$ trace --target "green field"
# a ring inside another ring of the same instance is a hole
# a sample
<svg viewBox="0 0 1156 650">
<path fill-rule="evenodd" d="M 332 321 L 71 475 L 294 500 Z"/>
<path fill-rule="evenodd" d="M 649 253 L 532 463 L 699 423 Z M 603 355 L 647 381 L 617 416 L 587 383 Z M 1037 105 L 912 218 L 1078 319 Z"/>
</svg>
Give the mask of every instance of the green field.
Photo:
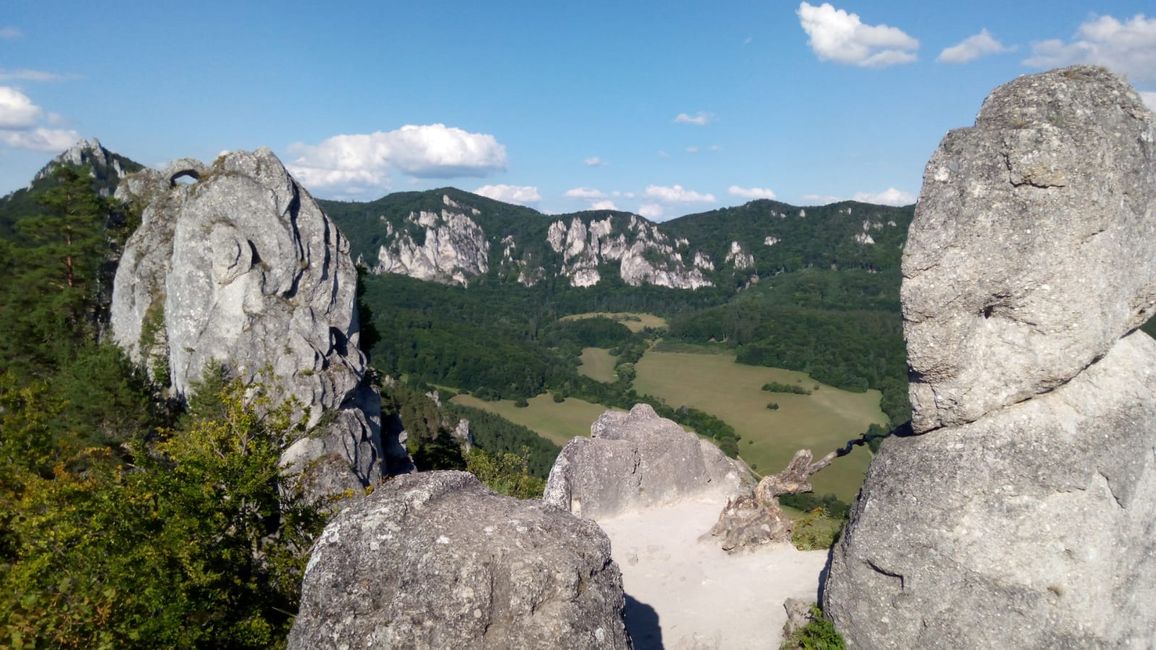
<svg viewBox="0 0 1156 650">
<path fill-rule="evenodd" d="M 608 407 L 569 397 L 563 403 L 555 403 L 550 394 L 543 394 L 528 400 L 530 406 L 523 408 L 516 407 L 512 400 L 485 401 L 469 395 L 457 395 L 450 401 L 454 403 L 489 411 L 530 429 L 561 446 L 565 445 L 572 437 L 589 435 L 591 425 Z"/>
<path fill-rule="evenodd" d="M 617 376 L 614 369 L 616 358 L 610 354 L 608 349 L 589 347 L 582 350 L 581 359 L 581 364 L 578 369 L 580 373 L 597 381 L 608 383 L 614 382 Z"/>
<path fill-rule="evenodd" d="M 667 328 L 667 320 L 653 314 L 637 312 L 587 312 L 585 313 L 568 315 L 560 319 L 564 321 L 571 320 L 577 320 L 591 318 L 604 317 L 621 323 L 633 332 L 638 332 L 648 327 L 658 329 Z"/>
<path fill-rule="evenodd" d="M 650 352 L 636 364 L 637 376 L 634 385 L 638 392 L 658 396 L 673 407 L 684 405 L 700 409 L 726 421 L 741 435 L 740 454 L 759 474 L 773 473 L 783 469 L 798 448 L 809 448 L 819 457 L 837 448 L 866 430 L 871 423 L 886 424 L 886 417 L 879 408 L 880 392 L 873 390 L 862 393 L 854 393 L 819 384 L 804 373 L 772 368 L 735 364 L 733 353 Z M 850 455 L 838 459 L 815 477 L 813 484 L 817 493 L 831 493 L 848 502 L 854 498 L 870 461 L 870 452 L 857 446 Z M 760 390 L 763 384 L 771 381 L 800 385 L 813 390 L 811 395 L 771 393 Z M 781 408 L 773 411 L 767 408 L 768 402 L 777 402 Z"/>
</svg>

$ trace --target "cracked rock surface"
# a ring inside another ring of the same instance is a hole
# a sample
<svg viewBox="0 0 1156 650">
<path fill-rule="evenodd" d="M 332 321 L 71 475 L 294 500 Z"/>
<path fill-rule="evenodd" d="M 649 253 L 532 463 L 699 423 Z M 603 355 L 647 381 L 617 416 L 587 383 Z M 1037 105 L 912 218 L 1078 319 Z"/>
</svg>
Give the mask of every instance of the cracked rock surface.
<svg viewBox="0 0 1156 650">
<path fill-rule="evenodd" d="M 667 503 L 708 490 L 737 494 L 752 483 L 749 473 L 741 464 L 729 458 L 714 444 L 685 430 L 675 422 L 658 416 L 649 404 L 636 404 L 630 412 L 606 411 L 591 425 L 591 438 L 575 437 L 563 448 L 550 472 L 543 498 L 546 504 L 563 509 L 586 518 L 597 519 L 637 508 Z"/>
<path fill-rule="evenodd" d="M 903 311 L 912 379 L 913 435 L 887 438 L 872 465 L 841 541 L 833 551 L 823 604 L 851 648 L 1021 647 L 1151 647 L 1156 645 L 1156 341 L 1135 329 L 1151 314 L 1156 287 L 1156 129 L 1153 116 L 1125 82 L 1101 69 L 1083 66 L 1020 78 L 996 90 L 984 105 L 975 128 L 950 132 L 927 166 L 922 194 L 904 256 Z"/>
<path fill-rule="evenodd" d="M 419 473 L 393 478 L 367 497 L 358 500 L 331 520 L 314 547 L 303 583 L 300 611 L 288 640 L 289 649 L 356 648 L 487 648 L 534 649 L 543 648 L 630 648 L 623 619 L 625 600 L 619 568 L 610 558 L 610 541 L 596 524 L 534 501 L 521 501 L 493 493 L 467 472 L 440 471 Z"/>
<path fill-rule="evenodd" d="M 305 470 L 306 488 L 316 496 L 359 490 L 381 478 L 385 458 L 404 461 L 404 450 L 395 442 L 381 439 L 380 396 L 367 380 L 365 357 L 358 347 L 360 334 L 355 302 L 356 276 L 347 241 L 304 188 L 293 179 L 270 150 L 223 154 L 211 167 L 190 159 L 177 160 L 166 171 L 145 170 L 124 180 L 117 196 L 142 208 L 142 223 L 129 239 L 115 278 L 111 311 L 112 339 L 154 375 L 166 372 L 177 397 L 186 397 L 211 365 L 218 364 L 245 381 L 260 381 L 277 401 L 295 400 L 297 417 L 315 430 L 286 450 L 282 460 L 289 468 Z M 191 185 L 176 182 L 184 175 L 196 180 Z"/>
</svg>

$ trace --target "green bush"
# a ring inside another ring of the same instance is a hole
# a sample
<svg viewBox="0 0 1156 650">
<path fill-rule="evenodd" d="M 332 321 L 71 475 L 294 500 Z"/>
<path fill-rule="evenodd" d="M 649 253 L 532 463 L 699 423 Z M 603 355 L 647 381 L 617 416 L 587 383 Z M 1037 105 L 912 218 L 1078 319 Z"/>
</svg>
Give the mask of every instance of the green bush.
<svg viewBox="0 0 1156 650">
<path fill-rule="evenodd" d="M 780 407 L 778 403 L 774 402 L 771 402 L 766 405 L 767 410 L 768 409 L 774 411 L 774 410 L 778 410 Z"/>
<path fill-rule="evenodd" d="M 842 650 L 846 648 L 845 642 L 832 623 L 817 605 L 812 605 L 810 612 L 810 620 L 806 625 L 798 629 L 780 645 L 780 650 Z"/>
</svg>

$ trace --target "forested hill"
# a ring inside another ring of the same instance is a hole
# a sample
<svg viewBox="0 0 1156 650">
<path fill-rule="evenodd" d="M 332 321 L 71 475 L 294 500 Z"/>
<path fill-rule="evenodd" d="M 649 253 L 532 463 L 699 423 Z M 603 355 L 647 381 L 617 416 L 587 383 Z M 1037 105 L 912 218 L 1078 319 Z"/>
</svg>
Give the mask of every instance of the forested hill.
<svg viewBox="0 0 1156 650">
<path fill-rule="evenodd" d="M 914 212 L 914 206 L 894 207 L 848 201 L 822 206 L 800 207 L 769 200 L 756 200 L 743 205 L 689 215 L 663 223 L 660 227 L 673 236 L 686 239 L 715 259 L 724 259 L 735 242 L 754 255 L 756 272 L 763 277 L 807 268 L 842 269 L 860 268 L 874 271 L 898 269 L 902 246 Z"/>
<path fill-rule="evenodd" d="M 479 282 L 502 281 L 530 286 L 562 280 L 562 284 L 584 288 L 617 279 L 632 287 L 648 285 L 695 290 L 716 286 L 728 292 L 774 274 L 810 268 L 897 271 L 903 241 L 913 214 L 913 206 L 893 207 L 848 202 L 816 207 L 800 207 L 766 200 L 695 214 L 658 225 L 631 213 L 616 211 L 588 211 L 550 216 L 522 206 L 511 205 L 452 188 L 393 194 L 369 203 L 321 202 L 350 240 L 355 257 L 373 274 L 395 274 L 461 286 Z"/>
</svg>

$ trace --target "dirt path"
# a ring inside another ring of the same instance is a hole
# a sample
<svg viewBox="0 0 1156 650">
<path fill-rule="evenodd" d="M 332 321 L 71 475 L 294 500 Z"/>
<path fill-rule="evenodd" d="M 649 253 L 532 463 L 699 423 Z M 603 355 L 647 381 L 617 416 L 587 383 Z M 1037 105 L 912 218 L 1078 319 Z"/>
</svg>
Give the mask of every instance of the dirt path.
<svg viewBox="0 0 1156 650">
<path fill-rule="evenodd" d="M 713 525 L 727 498 L 719 493 L 707 493 L 680 503 L 633 512 L 598 521 L 611 540 L 613 557 L 621 567 L 627 599 L 626 622 L 638 650 L 778 649 L 786 616 L 781 603 L 790 596 L 815 601 L 820 573 L 826 562 L 827 551 L 801 552 L 786 544 L 770 547 L 751 553 L 728 555 L 714 542 L 697 539 Z"/>
</svg>

